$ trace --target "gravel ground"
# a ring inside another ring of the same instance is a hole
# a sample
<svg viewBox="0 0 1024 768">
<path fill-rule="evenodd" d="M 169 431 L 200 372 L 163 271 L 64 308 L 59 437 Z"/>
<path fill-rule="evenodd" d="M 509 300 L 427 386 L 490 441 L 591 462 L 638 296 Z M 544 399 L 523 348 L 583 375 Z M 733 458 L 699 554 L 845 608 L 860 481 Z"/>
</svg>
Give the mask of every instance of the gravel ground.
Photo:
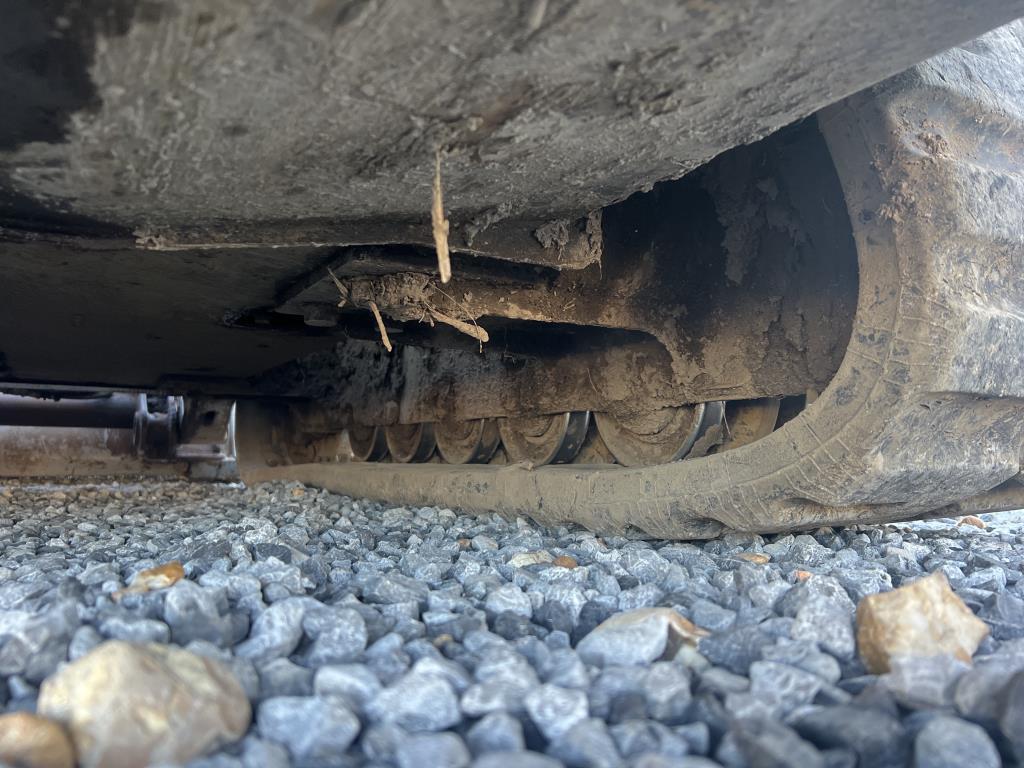
<svg viewBox="0 0 1024 768">
<path fill-rule="evenodd" d="M 246 738 L 191 766 L 367 765 L 538 768 L 553 766 L 802 767 L 1012 765 L 1024 743 L 1024 648 L 1024 515 L 985 516 L 987 531 L 949 520 L 770 537 L 731 535 L 701 544 L 601 536 L 576 528 L 544 529 L 528 521 L 461 515 L 446 509 L 392 507 L 292 485 L 237 486 L 144 482 L 119 484 L 0 486 L 0 703 L 6 711 L 35 711 L 39 684 L 63 662 L 81 657 L 106 638 L 175 644 L 228 664 L 252 702 L 253 722 Z M 992 628 L 970 666 L 934 656 L 881 676 L 868 674 L 855 649 L 855 607 L 861 599 L 942 570 L 961 599 Z M 711 633 L 696 644 L 667 649 L 665 622 L 634 621 L 624 633 L 592 631 L 612 615 L 648 607 L 669 607 Z M 184 564 L 185 578 L 169 588 L 113 599 L 137 572 L 174 560 Z"/>
</svg>

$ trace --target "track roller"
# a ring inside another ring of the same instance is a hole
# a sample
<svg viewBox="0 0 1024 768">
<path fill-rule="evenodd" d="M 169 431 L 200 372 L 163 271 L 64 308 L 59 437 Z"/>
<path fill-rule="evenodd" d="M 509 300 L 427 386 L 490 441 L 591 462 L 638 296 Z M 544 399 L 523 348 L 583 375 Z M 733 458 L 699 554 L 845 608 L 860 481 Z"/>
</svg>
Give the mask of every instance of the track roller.
<svg viewBox="0 0 1024 768">
<path fill-rule="evenodd" d="M 448 464 L 467 464 L 486 463 L 492 458 L 500 443 L 500 437 L 497 425 L 493 419 L 478 419 L 474 420 L 434 422 L 434 432 L 439 454 Z"/>
<path fill-rule="evenodd" d="M 385 427 L 384 431 L 387 447 L 393 460 L 399 463 L 419 463 L 427 461 L 433 455 L 436 443 L 433 425 L 429 423 L 419 423 L 417 424 L 397 424 Z"/>
<path fill-rule="evenodd" d="M 579 451 L 588 430 L 590 419 L 590 411 L 574 411 L 547 416 L 502 418 L 498 420 L 498 429 L 504 446 L 511 462 L 526 462 L 536 466 L 571 462 Z"/>
<path fill-rule="evenodd" d="M 609 450 L 620 464 L 631 467 L 663 464 L 682 459 L 692 450 L 698 439 L 710 428 L 721 423 L 724 411 L 724 403 L 716 401 L 689 406 L 671 407 L 634 419 L 622 420 L 608 413 L 596 413 L 595 418 L 599 433 Z"/>
<path fill-rule="evenodd" d="M 779 419 L 782 398 L 774 397 L 730 402 L 725 405 L 726 438 L 720 450 L 728 450 L 752 443 L 770 434 L 774 430 Z"/>
<path fill-rule="evenodd" d="M 388 447 L 383 429 L 375 426 L 352 425 L 347 430 L 354 461 L 365 462 L 378 461 L 387 455 Z"/>
</svg>

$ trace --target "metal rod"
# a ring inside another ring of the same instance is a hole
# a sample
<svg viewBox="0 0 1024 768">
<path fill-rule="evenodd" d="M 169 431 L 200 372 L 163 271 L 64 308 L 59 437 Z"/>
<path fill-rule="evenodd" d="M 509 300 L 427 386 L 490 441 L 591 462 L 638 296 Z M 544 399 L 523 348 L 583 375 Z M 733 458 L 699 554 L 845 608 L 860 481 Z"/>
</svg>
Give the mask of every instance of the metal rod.
<svg viewBox="0 0 1024 768">
<path fill-rule="evenodd" d="M 0 425 L 17 426 L 47 426 L 128 429 L 132 428 L 139 401 L 138 395 L 118 394 L 83 399 L 67 398 L 52 400 L 18 395 L 0 394 Z"/>
</svg>

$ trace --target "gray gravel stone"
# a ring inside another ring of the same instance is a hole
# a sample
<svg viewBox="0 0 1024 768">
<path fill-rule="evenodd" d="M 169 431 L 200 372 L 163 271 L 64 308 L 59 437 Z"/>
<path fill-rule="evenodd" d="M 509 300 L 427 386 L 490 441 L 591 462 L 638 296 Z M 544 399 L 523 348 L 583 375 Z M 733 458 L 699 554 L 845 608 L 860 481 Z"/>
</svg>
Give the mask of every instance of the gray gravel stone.
<svg viewBox="0 0 1024 768">
<path fill-rule="evenodd" d="M 170 628 L 172 641 L 180 645 L 185 645 L 194 640 L 205 640 L 222 646 L 231 645 L 233 633 L 230 619 L 222 617 L 216 596 L 212 590 L 202 587 L 192 581 L 182 580 L 167 590 L 163 608 L 164 620 Z"/>
<path fill-rule="evenodd" d="M 622 551 L 619 563 L 625 571 L 635 578 L 640 584 L 651 583 L 657 583 L 663 579 L 670 565 L 668 561 L 652 549 L 646 548 L 630 548 Z"/>
<path fill-rule="evenodd" d="M 751 683 L 750 692 L 756 697 L 773 698 L 778 700 L 783 714 L 787 714 L 800 706 L 811 703 L 822 687 L 823 679 L 812 673 L 782 663 L 771 661 L 758 661 L 751 664 L 749 675 Z"/>
<path fill-rule="evenodd" d="M 736 674 L 722 667 L 713 667 L 702 672 L 699 681 L 699 689 L 703 691 L 711 691 L 724 697 L 728 693 L 744 692 L 750 689 L 750 680 L 745 676 Z"/>
<path fill-rule="evenodd" d="M 344 766 L 347 762 L 344 753 L 360 731 L 360 722 L 341 699 L 287 696 L 269 699 L 263 702 L 257 712 L 257 727 L 262 737 L 285 746 L 296 764 L 314 766 Z"/>
<path fill-rule="evenodd" d="M 572 768 L 614 768 L 621 763 L 616 743 L 611 736 L 605 721 L 594 718 L 586 718 L 576 722 L 565 731 L 553 739 L 547 750 L 548 754 Z"/>
<path fill-rule="evenodd" d="M 1024 721 L 1024 672 L 1017 672 L 1008 682 L 1001 695 L 998 707 L 998 725 L 1000 733 L 1010 746 L 1018 762 L 1024 762 L 1024 729 L 1022 725 Z"/>
<path fill-rule="evenodd" d="M 792 585 L 782 581 L 774 581 L 762 584 L 758 584 L 750 589 L 747 594 L 753 605 L 770 610 L 774 610 L 779 601 L 790 591 Z"/>
<path fill-rule="evenodd" d="M 623 758 L 636 758 L 645 754 L 654 753 L 668 757 L 683 757 L 691 751 L 689 743 L 685 738 L 663 724 L 648 720 L 638 719 L 626 721 L 610 726 L 609 731 L 615 741 L 618 752 Z"/>
<path fill-rule="evenodd" d="M 489 752 L 520 751 L 525 748 L 525 743 L 522 725 L 519 719 L 505 712 L 493 712 L 485 716 L 475 723 L 469 730 L 466 737 L 468 745 L 474 754 L 478 755 Z"/>
<path fill-rule="evenodd" d="M 301 599 L 289 598 L 272 604 L 258 616 L 253 624 L 249 638 L 235 647 L 235 654 L 259 662 L 291 654 L 295 650 L 303 636 L 302 621 L 306 605 Z"/>
<path fill-rule="evenodd" d="M 414 673 L 437 676 L 447 681 L 456 692 L 463 693 L 472 683 L 470 676 L 462 667 L 455 663 L 444 658 L 429 656 L 417 660 L 412 669 Z"/>
<path fill-rule="evenodd" d="M 617 619 L 614 625 L 604 624 L 587 634 L 576 646 L 577 653 L 584 662 L 597 666 L 609 664 L 629 664 L 642 665 L 649 664 L 662 657 L 670 647 L 671 632 L 668 618 L 664 612 L 639 611 L 633 614 L 624 614 L 621 621 Z"/>
<path fill-rule="evenodd" d="M 796 536 L 788 549 L 780 559 L 793 563 L 806 566 L 815 566 L 824 564 L 833 556 L 833 552 L 820 544 L 811 536 L 806 533 Z M 769 551 L 767 546 L 764 551 Z"/>
<path fill-rule="evenodd" d="M 477 758 L 472 764 L 472 768 L 562 768 L 562 763 L 555 759 L 534 752 L 520 751 L 509 751 L 505 752 L 492 752 Z"/>
<path fill-rule="evenodd" d="M 689 753 L 699 755 L 705 755 L 710 751 L 711 737 L 710 729 L 707 723 L 698 721 L 674 727 L 673 732 L 686 742 Z"/>
<path fill-rule="evenodd" d="M 289 768 L 291 763 L 287 749 L 281 745 L 249 735 L 243 742 L 242 747 L 241 761 L 244 768 Z"/>
<path fill-rule="evenodd" d="M 842 585 L 835 577 L 813 574 L 804 581 L 795 585 L 785 596 L 779 606 L 782 613 L 789 616 L 797 616 L 800 610 L 810 604 L 818 604 L 822 607 L 834 607 L 842 610 L 849 614 L 853 614 L 855 605 Z"/>
<path fill-rule="evenodd" d="M 366 623 L 360 613 L 351 609 L 342 609 L 333 613 L 331 624 L 318 633 L 309 650 L 306 663 L 311 666 L 317 666 L 346 663 L 358 659 L 366 647 L 369 636 Z"/>
<path fill-rule="evenodd" d="M 783 703 L 779 697 L 773 692 L 763 692 L 755 693 L 749 692 L 731 693 L 726 695 L 723 703 L 732 720 L 743 719 L 781 719 L 785 711 Z"/>
<path fill-rule="evenodd" d="M 553 649 L 547 660 L 543 665 L 541 670 L 544 681 L 563 687 L 585 689 L 589 686 L 591 677 L 587 667 L 574 650 L 568 647 Z"/>
<path fill-rule="evenodd" d="M 376 723 L 364 728 L 359 740 L 359 745 L 363 755 L 374 764 L 380 764 L 393 765 L 396 760 L 396 755 L 398 748 L 410 735 L 397 725 Z"/>
<path fill-rule="evenodd" d="M 457 724 L 461 719 L 458 700 L 452 687 L 443 679 L 433 675 L 418 673 L 408 673 L 393 684 L 376 695 L 367 706 L 367 714 L 377 722 L 394 724 L 408 731 L 439 731 Z"/>
<path fill-rule="evenodd" d="M 881 710 L 845 705 L 825 708 L 816 708 L 793 718 L 790 723 L 802 737 L 822 749 L 837 747 L 849 748 L 856 752 L 861 764 L 885 768 L 905 765 L 909 757 L 910 745 L 907 732 L 896 718 Z"/>
<path fill-rule="evenodd" d="M 882 568 L 854 568 L 850 569 L 840 569 L 835 576 L 855 603 L 859 603 L 864 597 L 882 592 L 891 590 L 893 585 L 890 575 Z"/>
<path fill-rule="evenodd" d="M 647 716 L 669 724 L 678 724 L 686 721 L 691 700 L 690 679 L 685 668 L 670 662 L 657 662 L 651 666 L 643 681 L 643 692 L 646 702 Z"/>
<path fill-rule="evenodd" d="M 153 619 L 137 619 L 119 616 L 114 616 L 103 621 L 99 628 L 100 633 L 106 638 L 136 643 L 146 643 L 150 642 L 163 643 L 169 643 L 171 634 L 169 627 L 164 622 Z"/>
<path fill-rule="evenodd" d="M 954 696 L 957 683 L 960 677 L 970 670 L 970 666 L 950 655 L 920 657 L 896 657 L 890 660 L 890 671 L 879 680 L 901 705 L 911 709 L 952 707 L 954 700 Z"/>
<path fill-rule="evenodd" d="M 993 640 L 1008 640 L 1024 638 L 1024 599 L 1006 592 L 1000 592 L 993 597 L 980 612 L 981 617 L 991 626 Z"/>
<path fill-rule="evenodd" d="M 356 710 L 361 712 L 365 707 L 382 689 L 380 682 L 371 670 L 361 664 L 323 666 L 316 671 L 313 680 L 313 690 L 317 696 L 338 696 L 344 698 Z"/>
<path fill-rule="evenodd" d="M 953 696 L 955 707 L 958 713 L 967 719 L 981 724 L 990 730 L 995 730 L 999 715 L 999 705 L 1003 691 L 1015 670 L 1009 669 L 997 664 L 979 664 L 963 674 L 957 681 Z"/>
<path fill-rule="evenodd" d="M 363 599 L 369 603 L 383 603 L 388 604 L 414 602 L 423 603 L 426 599 L 429 592 L 428 586 L 414 579 L 395 573 L 381 576 L 374 576 L 370 578 L 363 588 Z"/>
<path fill-rule="evenodd" d="M 495 680 L 471 685 L 461 697 L 460 704 L 463 713 L 470 717 L 479 717 L 489 713 L 502 711 L 517 712 L 522 711 L 524 705 L 523 700 L 530 687 L 501 680 Z"/>
<path fill-rule="evenodd" d="M 752 663 L 762 658 L 764 648 L 772 644 L 775 640 L 756 625 L 739 626 L 701 639 L 698 647 L 701 653 L 713 664 L 724 667 L 737 674 L 746 675 Z"/>
<path fill-rule="evenodd" d="M 798 668 L 816 675 L 829 683 L 835 683 L 840 680 L 842 673 L 840 665 L 836 658 L 818 650 L 817 644 L 811 641 L 782 639 L 776 641 L 773 645 L 767 646 L 762 649 L 762 660 L 779 662 Z"/>
<path fill-rule="evenodd" d="M 791 629 L 791 635 L 793 639 L 813 641 L 842 661 L 852 659 L 856 648 L 853 622 L 849 613 L 841 606 L 821 600 L 815 600 L 805 604 L 798 611 Z"/>
<path fill-rule="evenodd" d="M 730 732 L 740 753 L 742 754 L 750 768 L 824 768 L 825 762 L 817 748 L 797 735 L 791 728 L 773 720 L 753 718 L 754 719 L 739 719 Z"/>
<path fill-rule="evenodd" d="M 491 591 L 488 595 L 485 602 L 485 608 L 488 612 L 496 615 L 508 612 L 529 619 L 532 615 L 532 605 L 529 597 L 520 589 L 512 584 L 505 584 Z"/>
<path fill-rule="evenodd" d="M 87 653 L 103 641 L 103 636 L 93 627 L 89 625 L 84 625 L 76 630 L 71 639 L 68 650 L 68 659 L 72 661 L 79 658 Z"/>
<path fill-rule="evenodd" d="M 470 764 L 471 756 L 463 740 L 456 733 L 444 732 L 442 733 L 430 733 L 412 734 L 398 744 L 395 755 L 399 768 L 424 768 L 428 765 L 449 768 L 465 768 Z"/>
<path fill-rule="evenodd" d="M 698 599 L 689 607 L 688 616 L 697 626 L 716 632 L 729 629 L 736 622 L 736 612 L 720 606 L 708 600 Z"/>
<path fill-rule="evenodd" d="M 575 724 L 588 717 L 588 703 L 586 694 L 580 691 L 562 688 L 549 684 L 545 684 L 530 692 L 524 699 L 524 706 L 533 723 L 549 741 L 554 740 L 563 735 Z"/>
<path fill-rule="evenodd" d="M 939 716 L 931 720 L 917 735 L 914 741 L 914 768 L 958 768 L 969 765 L 973 768 L 999 768 L 1002 762 L 996 747 L 982 727 L 953 717 Z"/>
<path fill-rule="evenodd" d="M 634 702 L 640 711 L 637 716 L 642 718 L 646 717 L 646 699 L 644 688 L 648 673 L 644 668 L 631 666 L 611 666 L 602 670 L 590 687 L 588 696 L 590 715 L 610 720 L 617 713 L 621 713 L 625 706 L 624 702 Z M 619 716 L 619 720 L 626 719 Z"/>
<path fill-rule="evenodd" d="M 296 665 L 286 658 L 276 658 L 258 667 L 260 694 L 265 699 L 284 696 L 310 696 L 313 692 L 313 670 Z"/>
</svg>

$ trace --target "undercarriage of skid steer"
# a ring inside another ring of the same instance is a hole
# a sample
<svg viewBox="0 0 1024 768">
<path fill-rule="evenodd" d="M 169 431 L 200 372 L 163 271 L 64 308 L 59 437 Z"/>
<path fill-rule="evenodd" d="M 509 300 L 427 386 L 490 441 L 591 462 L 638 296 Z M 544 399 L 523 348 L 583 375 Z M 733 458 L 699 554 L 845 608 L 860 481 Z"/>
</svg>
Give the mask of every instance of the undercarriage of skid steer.
<svg viewBox="0 0 1024 768">
<path fill-rule="evenodd" d="M 328 349 L 271 370 L 258 381 L 265 394 L 305 401 L 291 409 L 300 432 L 331 436 L 345 430 L 355 458 L 403 463 L 428 461 L 436 452 L 448 464 L 490 463 L 501 446 L 505 463 L 527 462 L 536 466 L 585 460 L 633 466 L 655 465 L 733 448 L 768 434 L 829 384 L 846 350 L 856 303 L 856 254 L 839 184 L 813 120 L 751 148 L 737 150 L 681 181 L 663 185 L 575 224 L 589 229 L 599 261 L 581 269 L 558 270 L 454 258 L 450 283 L 439 281 L 434 255 L 408 249 L 348 248 L 283 292 L 280 303 L 251 310 L 231 320 L 242 327 L 269 324 L 302 333 L 309 327 L 337 341 Z"/>
<path fill-rule="evenodd" d="M 603 529 L 634 527 L 657 535 L 708 536 L 726 527 L 762 531 L 1020 506 L 1024 498 L 1019 466 L 1024 436 L 1024 372 L 1019 353 L 1024 336 L 1024 220 L 1020 219 L 1022 138 L 1018 112 L 993 107 L 995 94 L 978 85 L 985 68 L 1020 46 L 1016 28 L 993 34 L 982 50 L 956 50 L 754 145 L 733 150 L 679 181 L 667 183 L 566 227 L 591 241 L 598 259 L 587 267 L 556 271 L 453 261 L 453 281 L 441 285 L 429 254 L 352 250 L 285 292 L 280 303 L 239 318 L 239 322 L 298 322 L 348 330 L 335 347 L 271 370 L 259 383 L 267 394 L 300 402 L 247 406 L 252 477 L 291 476 L 358 494 L 530 514 L 548 522 L 575 521 Z M 955 81 L 948 72 L 969 67 L 976 77 Z"/>
<path fill-rule="evenodd" d="M 244 480 L 296 479 L 354 495 L 528 516 L 670 537 L 711 537 L 726 529 L 758 532 L 1024 507 L 1024 27 L 1018 22 L 837 101 L 891 73 L 836 44 L 851 66 L 836 94 L 810 72 L 791 74 L 800 96 L 787 101 L 786 79 L 761 83 L 728 139 L 704 141 L 704 129 L 684 116 L 714 109 L 716 122 L 733 116 L 732 102 L 646 92 L 642 104 L 625 99 L 620 86 L 633 78 L 651 85 L 694 57 L 689 47 L 652 51 L 657 34 L 675 34 L 673 8 L 641 58 L 590 82 L 592 50 L 575 51 L 571 24 L 597 24 L 567 7 L 564 24 L 501 50 L 537 80 L 509 83 L 488 57 L 474 61 L 492 80 L 470 80 L 444 104 L 475 115 L 468 129 L 447 113 L 407 105 L 415 129 L 392 136 L 378 90 L 342 99 L 348 124 L 311 109 L 300 116 L 282 109 L 280 128 L 260 134 L 246 154 L 250 127 L 218 111 L 280 101 L 274 85 L 308 81 L 282 65 L 266 75 L 267 93 L 259 97 L 224 85 L 258 71 L 277 53 L 288 62 L 289 31 L 243 13 L 201 14 L 196 0 L 177 16 L 135 17 L 72 53 L 94 57 L 89 82 L 57 106 L 33 103 L 11 124 L 26 135 L 0 136 L 0 390 L 51 398 L 88 395 L 104 406 L 123 401 L 131 424 L 159 424 L 160 451 L 139 431 L 123 437 L 134 458 L 221 467 L 227 444 Z M 561 43 L 573 87 L 552 85 L 523 51 L 543 58 Z M 77 429 L 81 405 L 42 408 L 9 401 L 19 420 L 41 411 Z M 174 69 L 156 65 L 193 19 L 192 46 Z M 981 30 L 1004 18 L 981 2 L 969 24 Z M 25 116 L 44 113 L 67 122 L 51 137 Z M 359 124 L 366 145 L 320 143 Z M 100 398 L 104 392 L 150 393 L 152 402 L 172 403 L 151 413 L 145 399 Z M 922 56 L 941 50 L 950 41 L 931 30 L 920 42 Z M 723 82 L 743 99 L 742 68 L 723 70 Z M 619 158 L 606 141 L 615 131 L 633 131 Z"/>
</svg>

